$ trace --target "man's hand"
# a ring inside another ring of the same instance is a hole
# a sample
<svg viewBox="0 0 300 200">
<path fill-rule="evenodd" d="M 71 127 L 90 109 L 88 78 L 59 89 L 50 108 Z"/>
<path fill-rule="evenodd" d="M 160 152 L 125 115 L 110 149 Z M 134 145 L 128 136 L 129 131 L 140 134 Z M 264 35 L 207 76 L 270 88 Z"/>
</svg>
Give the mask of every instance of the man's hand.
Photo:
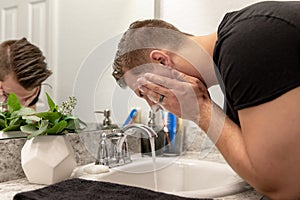
<svg viewBox="0 0 300 200">
<path fill-rule="evenodd" d="M 210 104 L 211 103 L 209 94 L 206 86 L 204 82 L 194 77 L 185 74 L 171 68 L 165 67 L 160 67 L 165 69 L 160 70 L 156 70 L 156 73 L 146 73 L 138 79 L 139 89 L 146 98 L 147 102 L 151 105 L 155 104 L 159 104 L 167 110 L 180 117 L 186 119 L 191 120 L 198 124 L 200 119 L 205 112 L 206 111 L 202 110 L 207 108 L 207 103 Z M 208 116 L 204 117 L 207 118 Z"/>
</svg>

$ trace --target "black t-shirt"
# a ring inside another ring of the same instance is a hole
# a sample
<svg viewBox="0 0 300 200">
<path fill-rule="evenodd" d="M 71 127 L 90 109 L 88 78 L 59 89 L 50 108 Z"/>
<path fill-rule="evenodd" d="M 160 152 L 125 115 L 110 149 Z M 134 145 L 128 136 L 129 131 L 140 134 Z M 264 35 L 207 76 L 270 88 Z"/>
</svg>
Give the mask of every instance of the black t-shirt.
<svg viewBox="0 0 300 200">
<path fill-rule="evenodd" d="M 239 125 L 237 110 L 261 104 L 272 100 L 292 89 L 300 85 L 300 1 L 281 2 L 269 1 L 257 3 L 235 12 L 227 13 L 218 28 L 218 39 L 216 43 L 214 54 L 214 60 L 223 85 L 225 97 L 225 106 L 227 115 Z"/>
</svg>

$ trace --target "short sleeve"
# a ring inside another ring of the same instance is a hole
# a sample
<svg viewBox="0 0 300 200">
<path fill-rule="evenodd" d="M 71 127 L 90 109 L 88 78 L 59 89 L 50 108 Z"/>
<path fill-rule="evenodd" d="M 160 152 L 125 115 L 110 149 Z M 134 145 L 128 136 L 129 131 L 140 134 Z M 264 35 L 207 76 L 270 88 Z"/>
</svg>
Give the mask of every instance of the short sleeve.
<svg viewBox="0 0 300 200">
<path fill-rule="evenodd" d="M 283 20 L 272 17 L 264 16 L 255 16 L 241 21 L 240 21 L 223 34 L 218 42 L 218 59 L 217 64 L 225 87 L 226 93 L 232 101 L 233 107 L 236 110 L 261 104 L 269 101 L 300 85 L 300 31 Z"/>
</svg>

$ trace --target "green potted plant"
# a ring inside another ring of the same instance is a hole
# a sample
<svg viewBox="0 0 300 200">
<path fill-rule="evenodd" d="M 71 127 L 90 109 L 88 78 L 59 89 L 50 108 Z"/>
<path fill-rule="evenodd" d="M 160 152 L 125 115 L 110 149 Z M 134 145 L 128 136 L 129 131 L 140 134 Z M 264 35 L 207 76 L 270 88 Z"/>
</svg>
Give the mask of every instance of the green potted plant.
<svg viewBox="0 0 300 200">
<path fill-rule="evenodd" d="M 76 105 L 76 97 L 69 97 L 69 100 L 64 102 L 59 106 L 54 103 L 50 96 L 46 92 L 49 108 L 49 110 L 45 112 L 37 112 L 31 108 L 22 106 L 19 101 L 15 94 L 11 93 L 8 97 L 7 103 L 7 107 L 6 111 L 0 112 L 0 128 L 3 132 L 12 131 L 16 131 L 20 130 L 28 135 L 28 139 L 38 136 L 47 135 L 63 135 L 70 132 L 74 132 L 75 133 L 79 131 L 81 127 L 86 125 L 79 118 L 72 115 L 72 112 Z"/>
<path fill-rule="evenodd" d="M 76 98 L 71 97 L 60 105 L 56 105 L 46 92 L 49 108 L 49 110 L 44 112 L 37 112 L 31 108 L 22 106 L 15 94 L 10 94 L 7 103 L 7 110 L 0 112 L 0 128 L 4 131 L 21 131 L 27 134 L 27 140 L 24 145 L 21 152 L 21 162 L 23 170 L 29 182 L 41 184 L 51 184 L 65 179 L 69 177 L 76 166 L 76 162 L 72 146 L 66 136 L 66 133 L 78 133 L 81 127 L 85 125 L 79 118 L 72 115 L 72 112 L 76 104 Z"/>
</svg>

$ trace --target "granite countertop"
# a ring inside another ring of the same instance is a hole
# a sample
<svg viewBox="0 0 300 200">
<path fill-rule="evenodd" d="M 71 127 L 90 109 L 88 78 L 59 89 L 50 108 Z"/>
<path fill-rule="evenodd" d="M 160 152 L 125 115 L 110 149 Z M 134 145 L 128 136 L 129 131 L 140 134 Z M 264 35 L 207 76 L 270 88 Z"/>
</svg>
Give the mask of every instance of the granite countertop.
<svg viewBox="0 0 300 200">
<path fill-rule="evenodd" d="M 0 183 L 0 199 L 3 200 L 12 200 L 14 195 L 20 192 L 22 192 L 36 189 L 40 188 L 45 187 L 45 185 L 33 184 L 28 182 L 26 178 L 23 178 L 15 180 Z M 253 200 L 257 200 L 259 199 L 263 196 L 251 188 L 250 190 L 235 195 L 218 198 L 214 198 L 217 200 L 222 200 L 220 199 L 229 200 L 237 200 L 242 199 Z M 220 153 L 211 153 L 204 159 L 211 161 L 224 162 L 224 160 Z M 199 154 L 192 152 L 187 152 L 183 157 L 187 159 L 198 159 L 199 155 Z"/>
</svg>

